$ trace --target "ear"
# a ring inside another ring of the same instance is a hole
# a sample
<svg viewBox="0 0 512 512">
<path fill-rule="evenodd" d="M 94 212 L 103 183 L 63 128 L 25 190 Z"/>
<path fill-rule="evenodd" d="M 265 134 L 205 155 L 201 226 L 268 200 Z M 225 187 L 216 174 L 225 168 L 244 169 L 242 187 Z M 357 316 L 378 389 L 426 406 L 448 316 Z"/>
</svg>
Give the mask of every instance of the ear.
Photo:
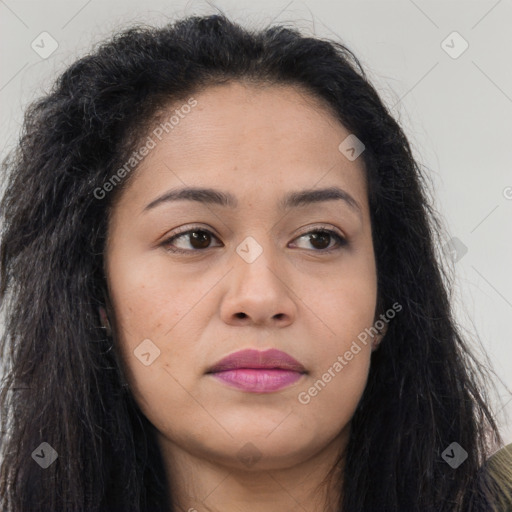
<svg viewBox="0 0 512 512">
<path fill-rule="evenodd" d="M 388 323 L 383 321 L 384 325 L 379 331 L 379 332 L 374 338 L 372 342 L 372 352 L 378 349 L 379 346 L 387 332 L 388 328 Z"/>
<path fill-rule="evenodd" d="M 105 308 L 101 305 L 98 309 L 101 321 L 102 326 L 106 331 L 107 336 L 111 336 L 112 335 L 111 326 Z"/>
</svg>

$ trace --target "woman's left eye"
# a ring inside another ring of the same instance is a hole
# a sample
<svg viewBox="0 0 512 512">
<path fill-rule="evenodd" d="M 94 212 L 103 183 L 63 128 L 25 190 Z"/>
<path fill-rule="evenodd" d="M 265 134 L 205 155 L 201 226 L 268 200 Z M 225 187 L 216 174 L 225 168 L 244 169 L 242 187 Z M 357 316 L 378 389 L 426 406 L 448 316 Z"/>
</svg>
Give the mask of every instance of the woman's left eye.
<svg viewBox="0 0 512 512">
<path fill-rule="evenodd" d="M 197 252 L 201 250 L 208 249 L 212 238 L 219 239 L 208 230 L 204 229 L 190 229 L 190 230 L 179 233 L 165 240 L 162 245 L 171 252 L 176 253 L 184 253 Z M 314 251 L 326 253 L 339 249 L 347 244 L 347 240 L 333 230 L 323 229 L 318 228 L 301 235 L 295 239 L 309 238 L 309 242 L 318 250 Z M 192 248 L 182 248 L 176 247 L 176 241 L 187 239 Z M 329 247 L 331 239 L 335 239 L 336 244 Z"/>
<path fill-rule="evenodd" d="M 337 244 L 329 247 L 329 242 L 326 247 L 320 247 L 318 252 L 330 252 L 334 250 L 337 250 L 346 245 L 347 245 L 347 240 L 333 230 L 323 229 L 317 229 L 308 232 L 296 238 L 299 239 L 306 237 L 310 237 L 310 243 L 316 243 L 320 245 L 320 246 L 324 245 L 325 241 L 329 239 L 335 239 Z"/>
</svg>

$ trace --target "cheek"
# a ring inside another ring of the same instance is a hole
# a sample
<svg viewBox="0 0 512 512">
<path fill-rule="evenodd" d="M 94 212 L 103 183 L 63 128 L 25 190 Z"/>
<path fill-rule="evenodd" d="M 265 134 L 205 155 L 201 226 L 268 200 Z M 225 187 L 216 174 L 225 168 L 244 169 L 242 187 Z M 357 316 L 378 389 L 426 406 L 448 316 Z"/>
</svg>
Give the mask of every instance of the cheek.
<svg viewBox="0 0 512 512">
<path fill-rule="evenodd" d="M 109 273 L 112 293 L 112 301 L 115 308 L 118 333 L 124 344 L 131 346 L 139 340 L 147 338 L 160 342 L 165 333 L 169 333 L 197 300 L 198 290 L 194 290 L 194 285 L 179 277 L 159 263 L 150 258 L 140 258 L 137 262 L 133 257 L 129 263 L 125 258 L 113 256 L 112 260 L 117 262 L 112 267 Z"/>
<path fill-rule="evenodd" d="M 197 363 L 201 358 L 200 348 L 191 341 L 200 339 L 212 313 L 207 301 L 201 299 L 218 281 L 218 276 L 199 277 L 197 272 L 186 275 L 173 271 L 162 256 L 138 258 L 133 254 L 126 258 L 114 253 L 111 261 L 116 263 L 109 270 L 113 306 L 115 310 L 117 344 L 132 392 L 138 397 L 143 410 L 150 407 L 149 402 L 159 407 L 163 404 L 169 408 L 181 406 L 191 398 L 182 389 L 191 387 L 196 376 L 191 368 L 197 369 Z"/>
<path fill-rule="evenodd" d="M 333 425 L 343 425 L 349 422 L 365 389 L 370 365 L 372 338 L 367 335 L 368 329 L 373 326 L 377 295 L 376 277 L 371 262 L 359 272 L 342 273 L 325 281 L 329 283 L 328 287 L 323 289 L 323 293 L 309 295 L 310 300 L 316 295 L 316 304 L 314 308 L 320 325 L 314 345 L 314 365 L 307 381 L 298 392 L 298 401 L 304 409 L 304 415 L 316 423 L 317 430 L 328 429 Z M 314 419 L 322 418 L 321 422 Z"/>
<path fill-rule="evenodd" d="M 297 412 L 315 435 L 324 439 L 333 437 L 351 421 L 366 386 L 370 366 L 371 352 L 371 340 L 364 342 L 365 330 L 373 325 L 374 313 L 376 300 L 374 285 L 368 281 L 365 286 L 360 282 L 355 286 L 348 286 L 345 280 L 345 286 L 339 286 L 337 292 L 332 291 L 329 295 L 330 299 L 322 298 L 322 335 L 318 335 L 314 348 L 313 364 L 308 378 L 296 393 L 297 405 Z"/>
<path fill-rule="evenodd" d="M 319 439 L 332 439 L 342 430 L 349 426 L 366 386 L 369 368 L 369 348 L 363 348 L 351 361 L 344 365 L 334 360 L 329 362 L 329 366 L 325 367 L 316 375 L 312 375 L 304 387 L 298 390 L 296 411 L 303 419 L 303 423 Z"/>
<path fill-rule="evenodd" d="M 303 292 L 305 305 L 310 304 L 322 328 L 322 343 L 317 345 L 319 349 L 326 357 L 336 352 L 343 352 L 349 348 L 353 340 L 357 339 L 358 335 L 373 324 L 377 298 L 377 282 L 373 262 L 369 261 L 358 268 L 346 268 L 339 272 L 324 277 L 312 291 L 312 287 Z"/>
</svg>

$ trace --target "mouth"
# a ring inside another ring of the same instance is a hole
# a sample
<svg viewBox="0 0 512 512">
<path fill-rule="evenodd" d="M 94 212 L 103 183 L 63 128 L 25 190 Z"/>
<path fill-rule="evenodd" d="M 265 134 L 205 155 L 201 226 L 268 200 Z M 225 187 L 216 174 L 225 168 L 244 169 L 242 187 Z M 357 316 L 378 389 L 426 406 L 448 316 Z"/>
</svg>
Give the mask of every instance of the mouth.
<svg viewBox="0 0 512 512">
<path fill-rule="evenodd" d="M 260 393 L 274 392 L 289 386 L 301 379 L 307 372 L 304 366 L 288 354 L 276 349 L 270 349 L 265 351 L 251 350 L 245 350 L 234 353 L 222 359 L 209 369 L 206 373 L 230 386 L 247 392 Z"/>
</svg>

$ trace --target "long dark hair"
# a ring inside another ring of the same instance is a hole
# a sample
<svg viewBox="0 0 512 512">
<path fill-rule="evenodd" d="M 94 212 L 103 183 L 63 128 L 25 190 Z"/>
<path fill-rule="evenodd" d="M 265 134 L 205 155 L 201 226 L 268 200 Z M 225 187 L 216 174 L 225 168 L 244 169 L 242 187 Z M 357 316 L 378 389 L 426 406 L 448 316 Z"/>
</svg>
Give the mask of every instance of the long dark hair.
<svg viewBox="0 0 512 512">
<path fill-rule="evenodd" d="M 189 17 L 160 28 L 137 25 L 123 30 L 66 69 L 49 93 L 27 107 L 19 144 L 2 162 L 6 187 L 1 204 L 0 299 L 6 322 L 1 344 L 4 375 L 0 399 L 2 416 L 0 504 L 8 512 L 129 510 L 144 511 L 173 510 L 161 456 L 155 441 L 154 428 L 138 408 L 126 385 L 115 342 L 101 329 L 97 306 L 105 304 L 104 246 L 109 212 L 133 173 L 102 199 L 95 193 L 128 158 L 165 106 L 214 84 L 237 80 L 299 86 L 327 105 L 339 121 L 365 144 L 364 154 L 378 279 L 379 305 L 383 311 L 398 301 L 404 309 L 394 318 L 378 351 L 373 352 L 368 382 L 353 419 L 343 469 L 341 511 L 458 511 L 489 510 L 482 484 L 482 463 L 502 441 L 488 404 L 486 367 L 477 361 L 454 321 L 450 303 L 451 272 L 441 262 L 442 227 L 428 197 L 428 184 L 403 132 L 380 99 L 357 58 L 342 43 L 301 35 L 297 29 L 275 26 L 252 32 L 221 15 Z M 441 453 L 455 441 L 467 452 L 467 458 L 456 470 L 446 463 Z M 45 441 L 59 454 L 57 460 L 44 470 L 35 462 L 34 451 Z"/>
</svg>

